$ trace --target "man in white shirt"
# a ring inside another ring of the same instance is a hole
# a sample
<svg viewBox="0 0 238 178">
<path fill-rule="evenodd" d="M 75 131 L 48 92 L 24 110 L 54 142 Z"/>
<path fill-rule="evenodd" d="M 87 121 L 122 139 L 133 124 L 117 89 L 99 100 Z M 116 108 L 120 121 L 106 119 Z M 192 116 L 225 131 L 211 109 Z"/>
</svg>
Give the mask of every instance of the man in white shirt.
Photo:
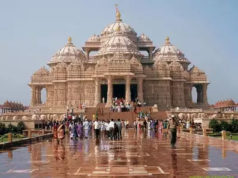
<svg viewBox="0 0 238 178">
<path fill-rule="evenodd" d="M 98 120 L 98 117 L 94 123 L 94 127 L 96 138 L 97 139 L 99 139 L 100 133 L 100 124 Z"/>
</svg>

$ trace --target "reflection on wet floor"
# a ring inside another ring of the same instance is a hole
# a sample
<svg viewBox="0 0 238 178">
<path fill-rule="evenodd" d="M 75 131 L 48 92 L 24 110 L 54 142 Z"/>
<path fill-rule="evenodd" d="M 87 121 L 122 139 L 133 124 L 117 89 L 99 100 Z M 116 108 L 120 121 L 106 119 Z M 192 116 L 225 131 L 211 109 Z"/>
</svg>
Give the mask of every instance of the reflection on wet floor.
<svg viewBox="0 0 238 178">
<path fill-rule="evenodd" d="M 96 140 L 92 138 L 81 140 L 75 140 L 65 139 L 63 144 L 59 144 L 54 140 L 48 140 L 30 145 L 26 145 L 22 147 L 0 152 L 0 177 L 56 177 L 72 177 L 93 176 L 97 177 L 114 176 L 119 176 L 132 177 L 136 176 L 143 177 L 149 176 L 160 177 L 181 177 L 211 175 L 229 175 L 238 176 L 238 144 L 235 142 L 222 141 L 218 139 L 209 138 L 196 135 L 192 135 L 181 133 L 177 142 L 176 148 L 172 150 L 170 145 L 169 136 L 151 131 L 146 131 L 130 129 L 123 131 L 123 140 L 113 141 L 103 138 Z"/>
</svg>

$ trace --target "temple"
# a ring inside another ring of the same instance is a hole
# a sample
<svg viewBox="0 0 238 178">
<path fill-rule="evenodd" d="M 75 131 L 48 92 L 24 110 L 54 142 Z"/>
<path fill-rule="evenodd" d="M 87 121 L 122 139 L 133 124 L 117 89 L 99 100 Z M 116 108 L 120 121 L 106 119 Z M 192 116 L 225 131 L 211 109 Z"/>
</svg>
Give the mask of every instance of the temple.
<svg viewBox="0 0 238 178">
<path fill-rule="evenodd" d="M 110 107 L 114 97 L 123 98 L 128 102 L 132 102 L 138 100 L 145 103 L 150 106 L 155 105 L 162 109 L 168 109 L 176 107 L 185 108 L 203 108 L 208 106 L 207 97 L 207 87 L 209 83 L 205 73 L 196 66 L 189 67 L 190 62 L 180 50 L 171 43 L 169 37 L 166 38 L 163 46 L 156 48 L 150 38 L 143 34 L 138 36 L 132 27 L 122 21 L 118 8 L 116 8 L 116 17 L 115 22 L 105 27 L 101 34 L 91 36 L 85 43 L 81 50 L 74 46 L 71 36 L 67 41 L 66 45 L 55 54 L 48 63 L 49 69 L 43 67 L 36 71 L 32 76 L 29 85 L 32 89 L 31 108 L 38 107 L 66 109 L 67 108 L 78 108 L 81 104 L 90 107 L 95 107 L 100 103 L 105 103 L 105 107 Z M 195 103 L 192 98 L 192 88 L 196 88 L 197 96 Z M 42 103 L 42 89 L 46 89 L 46 101 Z"/>
</svg>

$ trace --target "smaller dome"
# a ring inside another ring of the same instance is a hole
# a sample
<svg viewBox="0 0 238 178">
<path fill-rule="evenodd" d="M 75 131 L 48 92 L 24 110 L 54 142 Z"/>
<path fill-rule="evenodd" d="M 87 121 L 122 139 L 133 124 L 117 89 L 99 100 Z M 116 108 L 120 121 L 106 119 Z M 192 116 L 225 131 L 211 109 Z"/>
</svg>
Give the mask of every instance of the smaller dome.
<svg viewBox="0 0 238 178">
<path fill-rule="evenodd" d="M 207 80 L 207 78 L 205 72 L 204 72 L 197 67 L 195 66 L 193 66 L 189 71 L 191 78 L 192 81 L 202 81 L 206 82 Z"/>
<path fill-rule="evenodd" d="M 185 57 L 183 53 L 176 47 L 170 43 L 170 40 L 168 36 L 165 40 L 165 44 L 159 49 L 157 49 L 153 55 L 154 55 L 154 60 L 162 60 L 170 62 L 175 61 L 187 63 L 189 64 L 190 63 Z"/>
<path fill-rule="evenodd" d="M 94 34 L 94 35 L 90 37 L 87 41 L 88 42 L 99 42 L 100 41 L 100 37 L 99 36 Z"/>
<path fill-rule="evenodd" d="M 41 76 L 45 75 L 49 75 L 49 71 L 44 67 L 41 67 L 40 69 L 36 71 L 33 75 L 41 75 Z"/>
<path fill-rule="evenodd" d="M 138 37 L 138 41 L 141 42 L 152 42 L 148 36 L 147 37 L 144 33 Z"/>
<path fill-rule="evenodd" d="M 72 40 L 70 36 L 68 39 L 68 43 L 54 55 L 49 63 L 50 64 L 56 64 L 60 62 L 70 63 L 74 61 L 81 60 L 85 60 L 86 58 L 85 54 L 80 50 L 76 48 L 72 42 Z"/>
<path fill-rule="evenodd" d="M 183 56 L 183 53 L 176 47 L 170 43 L 170 40 L 168 36 L 165 41 L 165 43 L 160 49 L 160 54 L 165 55 L 179 55 Z"/>
</svg>

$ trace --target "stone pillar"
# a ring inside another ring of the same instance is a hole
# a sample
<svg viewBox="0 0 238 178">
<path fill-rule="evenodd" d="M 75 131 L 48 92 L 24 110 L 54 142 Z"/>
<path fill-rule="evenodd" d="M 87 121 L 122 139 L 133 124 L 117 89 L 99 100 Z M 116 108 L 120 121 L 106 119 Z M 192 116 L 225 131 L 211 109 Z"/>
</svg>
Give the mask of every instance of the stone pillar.
<svg viewBox="0 0 238 178">
<path fill-rule="evenodd" d="M 226 138 L 226 131 L 224 130 L 222 130 L 222 140 L 225 140 Z"/>
<path fill-rule="evenodd" d="M 205 128 L 201 129 L 203 130 L 203 136 L 207 136 L 207 129 Z"/>
<path fill-rule="evenodd" d="M 152 51 L 153 51 L 150 47 L 148 51 L 149 55 L 149 59 L 152 59 Z"/>
<path fill-rule="evenodd" d="M 32 89 L 31 94 L 31 106 L 34 106 L 36 103 L 36 90 L 34 86 L 32 86 L 31 89 Z"/>
<path fill-rule="evenodd" d="M 207 99 L 207 84 L 203 84 L 202 87 L 203 93 L 202 91 L 203 97 L 202 95 L 203 99 L 203 104 L 206 105 L 208 104 Z"/>
<path fill-rule="evenodd" d="M 49 101 L 49 90 L 47 86 L 45 87 L 46 91 L 46 99 L 44 104 L 47 105 L 48 105 Z"/>
<path fill-rule="evenodd" d="M 41 104 L 41 88 L 40 87 L 36 87 L 36 104 Z"/>
<path fill-rule="evenodd" d="M 8 142 L 12 142 L 12 133 L 8 133 Z"/>
<path fill-rule="evenodd" d="M 86 51 L 86 56 L 88 60 L 89 58 L 89 54 L 90 52 L 87 48 Z"/>
<path fill-rule="evenodd" d="M 32 136 L 31 130 L 29 128 L 28 133 L 28 138 L 31 138 Z"/>
<path fill-rule="evenodd" d="M 42 104 L 41 97 L 41 92 L 42 88 L 39 87 L 38 90 L 39 90 L 38 93 L 38 97 L 39 99 L 38 98 L 39 104 Z"/>
<path fill-rule="evenodd" d="M 94 104 L 96 108 L 97 104 L 101 103 L 100 102 L 100 92 L 101 94 L 100 89 L 100 85 L 99 78 L 95 78 L 95 100 Z"/>
<path fill-rule="evenodd" d="M 145 101 L 143 99 L 143 78 L 139 78 L 137 79 L 138 81 L 138 92 L 137 96 L 140 102 L 141 102 Z"/>
<path fill-rule="evenodd" d="M 107 79 L 108 88 L 107 93 L 107 102 L 106 107 L 111 107 L 112 103 L 113 92 L 112 81 L 112 76 L 108 76 Z"/>
<path fill-rule="evenodd" d="M 130 76 L 126 76 L 125 81 L 126 79 L 126 91 L 125 94 L 126 92 L 125 97 L 126 102 L 131 102 L 131 91 L 130 91 L 131 77 Z"/>
</svg>

